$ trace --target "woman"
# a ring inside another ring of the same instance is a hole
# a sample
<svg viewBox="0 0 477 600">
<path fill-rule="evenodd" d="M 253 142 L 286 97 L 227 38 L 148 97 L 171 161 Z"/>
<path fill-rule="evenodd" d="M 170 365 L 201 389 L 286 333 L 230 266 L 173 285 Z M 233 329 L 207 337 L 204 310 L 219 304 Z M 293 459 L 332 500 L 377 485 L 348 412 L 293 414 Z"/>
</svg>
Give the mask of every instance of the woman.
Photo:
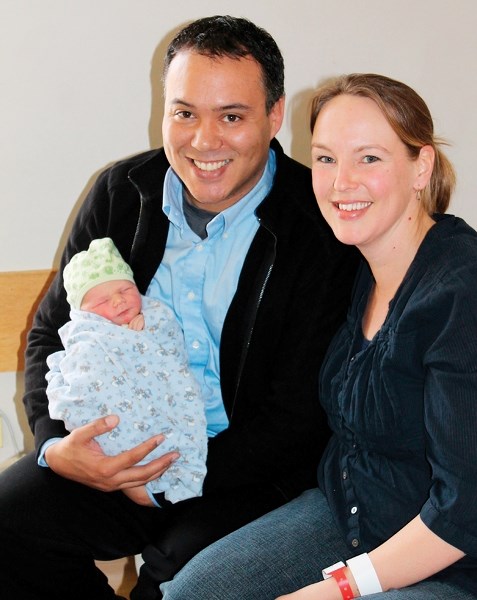
<svg viewBox="0 0 477 600">
<path fill-rule="evenodd" d="M 460 219 L 445 214 L 454 185 L 454 171 L 434 138 L 432 118 L 424 101 L 408 86 L 383 76 L 355 74 L 339 78 L 321 86 L 314 99 L 311 114 L 313 187 L 321 210 L 340 242 L 356 245 L 364 257 L 356 282 L 348 319 L 331 344 L 320 375 L 320 399 L 326 411 L 333 434 L 320 463 L 317 488 L 211 546 L 189 563 L 173 582 L 164 585 L 165 600 L 236 599 L 338 600 L 363 596 L 386 600 L 472 599 L 477 597 L 477 437 L 476 432 L 477 358 L 477 311 L 473 297 L 477 288 L 477 233 Z"/>
</svg>

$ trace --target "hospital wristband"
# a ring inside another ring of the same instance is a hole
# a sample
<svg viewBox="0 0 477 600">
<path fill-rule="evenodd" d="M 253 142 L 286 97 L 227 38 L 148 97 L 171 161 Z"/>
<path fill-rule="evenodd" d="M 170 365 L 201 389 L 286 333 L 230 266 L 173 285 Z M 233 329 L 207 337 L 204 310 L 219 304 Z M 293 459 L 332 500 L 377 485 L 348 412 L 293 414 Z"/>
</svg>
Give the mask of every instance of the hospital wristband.
<svg viewBox="0 0 477 600">
<path fill-rule="evenodd" d="M 322 574 L 324 579 L 333 578 L 336 582 L 340 590 L 343 600 L 352 600 L 355 598 L 354 593 L 347 578 L 344 562 L 339 562 L 334 564 L 327 568 L 322 570 Z"/>
<path fill-rule="evenodd" d="M 331 572 L 331 575 L 338 585 L 342 596 L 343 600 L 352 600 L 355 598 L 354 593 L 351 587 L 349 582 L 345 571 L 346 567 L 342 567 Z"/>
<path fill-rule="evenodd" d="M 367 553 L 365 553 L 348 560 L 347 565 L 350 570 L 360 594 L 360 596 L 364 596 L 382 592 L 383 590 L 373 565 Z"/>
<path fill-rule="evenodd" d="M 346 567 L 345 566 L 344 562 L 340 561 L 322 570 L 322 575 L 324 579 L 327 579 L 331 577 L 331 572 L 340 568 Z"/>
</svg>

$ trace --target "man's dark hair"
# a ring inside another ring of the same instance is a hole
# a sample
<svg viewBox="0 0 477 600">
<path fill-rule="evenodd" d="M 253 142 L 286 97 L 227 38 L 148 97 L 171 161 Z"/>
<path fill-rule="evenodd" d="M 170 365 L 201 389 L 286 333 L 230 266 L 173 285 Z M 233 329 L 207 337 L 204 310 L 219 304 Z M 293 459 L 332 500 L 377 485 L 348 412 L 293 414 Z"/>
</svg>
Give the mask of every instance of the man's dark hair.
<svg viewBox="0 0 477 600">
<path fill-rule="evenodd" d="M 163 79 L 164 83 L 170 65 L 175 56 L 182 50 L 191 50 L 199 54 L 213 58 L 225 57 L 239 59 L 246 57 L 251 57 L 258 63 L 261 68 L 266 97 L 266 109 L 268 114 L 273 106 L 284 94 L 284 67 L 283 58 L 275 41 L 269 33 L 246 19 L 229 16 L 211 16 L 194 21 L 179 32 L 169 44 L 164 60 Z"/>
</svg>

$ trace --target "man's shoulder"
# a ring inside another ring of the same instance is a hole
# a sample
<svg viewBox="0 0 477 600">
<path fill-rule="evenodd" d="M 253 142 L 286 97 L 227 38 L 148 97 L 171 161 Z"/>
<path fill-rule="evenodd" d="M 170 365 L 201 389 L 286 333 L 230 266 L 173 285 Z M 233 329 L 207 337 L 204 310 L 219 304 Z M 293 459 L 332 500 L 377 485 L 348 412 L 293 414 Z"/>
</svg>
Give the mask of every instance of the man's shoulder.
<svg viewBox="0 0 477 600">
<path fill-rule="evenodd" d="M 270 218 L 274 221 L 279 220 L 287 229 L 286 222 L 290 226 L 292 222 L 301 221 L 310 222 L 310 226 L 323 226 L 323 218 L 320 212 L 314 195 L 312 186 L 311 169 L 284 153 L 280 145 L 274 140 L 271 146 L 276 154 L 276 171 L 273 185 L 268 196 L 263 203 L 259 210 L 260 217 Z"/>
<path fill-rule="evenodd" d="M 283 148 L 277 139 L 272 139 L 270 146 L 275 153 L 277 162 L 277 170 L 291 171 L 297 175 L 297 177 L 305 179 L 309 182 L 311 182 L 311 169 L 302 163 L 299 162 L 284 152 Z"/>
<path fill-rule="evenodd" d="M 137 179 L 141 180 L 159 176 L 163 177 L 169 166 L 169 164 L 162 148 L 145 151 L 128 156 L 112 163 L 103 171 L 102 176 L 108 180 L 111 185 Z"/>
<path fill-rule="evenodd" d="M 316 203 L 313 191 L 312 184 L 311 169 L 288 155 L 283 150 L 281 146 L 274 140 L 271 147 L 275 152 L 276 158 L 276 171 L 274 185 L 271 192 L 278 196 L 286 196 L 292 203 L 296 201 L 307 204 L 311 204 L 316 208 Z"/>
</svg>

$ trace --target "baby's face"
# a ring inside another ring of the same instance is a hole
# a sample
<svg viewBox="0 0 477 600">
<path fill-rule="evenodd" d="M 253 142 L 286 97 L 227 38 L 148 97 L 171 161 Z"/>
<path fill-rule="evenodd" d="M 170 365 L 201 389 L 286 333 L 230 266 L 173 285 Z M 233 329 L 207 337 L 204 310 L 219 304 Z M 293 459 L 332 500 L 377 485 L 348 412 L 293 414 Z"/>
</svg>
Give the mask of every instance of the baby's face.
<svg viewBox="0 0 477 600">
<path fill-rule="evenodd" d="M 103 317 L 119 325 L 127 325 L 131 319 L 141 312 L 141 297 L 136 285 L 129 281 L 125 280 L 114 280 L 99 284 L 87 292 L 84 297 L 81 304 L 81 310 L 94 313 Z"/>
</svg>

